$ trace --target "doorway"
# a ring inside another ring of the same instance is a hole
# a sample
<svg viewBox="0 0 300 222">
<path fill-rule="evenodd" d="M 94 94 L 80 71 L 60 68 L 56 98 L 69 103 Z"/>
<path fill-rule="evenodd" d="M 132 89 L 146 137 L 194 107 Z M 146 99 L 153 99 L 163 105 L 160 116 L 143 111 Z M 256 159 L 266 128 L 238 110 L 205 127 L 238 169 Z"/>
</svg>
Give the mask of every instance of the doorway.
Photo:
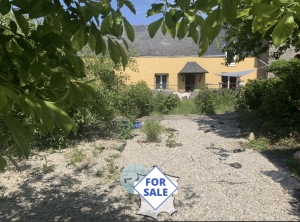
<svg viewBox="0 0 300 222">
<path fill-rule="evenodd" d="M 192 92 L 195 88 L 195 79 L 196 75 L 194 74 L 185 74 L 185 87 L 186 91 L 190 91 L 189 90 Z"/>
</svg>

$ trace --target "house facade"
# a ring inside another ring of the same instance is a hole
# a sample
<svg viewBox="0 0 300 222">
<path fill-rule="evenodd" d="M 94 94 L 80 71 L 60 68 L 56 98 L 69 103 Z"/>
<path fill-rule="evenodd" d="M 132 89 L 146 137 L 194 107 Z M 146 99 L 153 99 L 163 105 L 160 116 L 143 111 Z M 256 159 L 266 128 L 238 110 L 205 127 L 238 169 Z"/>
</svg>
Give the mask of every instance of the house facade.
<svg viewBox="0 0 300 222">
<path fill-rule="evenodd" d="M 239 63 L 232 63 L 227 66 L 224 65 L 226 54 L 221 51 L 221 48 L 224 44 L 220 38 L 217 39 L 220 48 L 216 48 L 216 42 L 211 45 L 202 57 L 198 57 L 198 45 L 194 43 L 192 39 L 188 38 L 180 40 L 171 38 L 168 34 L 164 36 L 160 31 L 156 35 L 152 40 L 147 31 L 147 26 L 140 25 L 134 27 L 136 35 L 134 43 L 129 45 L 129 47 L 135 49 L 138 55 L 136 58 L 138 68 L 138 72 L 134 72 L 126 69 L 126 73 L 130 75 L 130 81 L 135 82 L 142 80 L 146 81 L 150 89 L 168 89 L 178 91 L 184 91 L 201 89 L 207 86 L 210 88 L 237 88 L 240 82 L 246 83 L 248 80 L 257 78 L 259 73 L 257 68 L 261 67 L 260 61 L 255 58 L 248 58 L 244 61 Z M 239 75 L 242 71 L 248 71 L 247 74 Z"/>
</svg>

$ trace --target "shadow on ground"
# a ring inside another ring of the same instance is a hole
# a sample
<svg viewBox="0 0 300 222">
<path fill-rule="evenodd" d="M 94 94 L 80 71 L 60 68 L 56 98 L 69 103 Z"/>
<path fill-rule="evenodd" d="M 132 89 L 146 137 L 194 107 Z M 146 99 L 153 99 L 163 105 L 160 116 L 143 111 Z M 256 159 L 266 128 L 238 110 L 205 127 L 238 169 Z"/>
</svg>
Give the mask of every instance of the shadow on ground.
<svg viewBox="0 0 300 222">
<path fill-rule="evenodd" d="M 280 158 L 276 157 L 278 155 L 278 151 L 267 150 L 262 152 L 262 156 L 263 155 L 279 170 L 275 171 L 276 170 L 267 171 L 261 170 L 263 171 L 259 172 L 269 177 L 275 182 L 280 184 L 282 188 L 284 193 L 286 193 L 286 195 L 291 195 L 294 199 L 288 203 L 292 206 L 292 212 L 291 210 L 290 214 L 300 217 L 300 182 L 299 178 L 292 176 L 293 172 L 290 171 L 287 166 L 287 162 L 284 161 L 285 158 L 282 155 Z M 286 152 L 291 154 L 290 159 L 292 159 L 292 154 L 294 149 L 291 149 Z"/>
<path fill-rule="evenodd" d="M 108 194 L 120 184 L 116 182 L 103 189 L 103 185 L 93 186 L 92 190 L 84 189 L 76 189 L 75 183 L 80 185 L 80 181 L 66 175 L 60 175 L 58 179 L 53 177 L 45 178 L 43 174 L 39 174 L 27 179 L 25 179 L 14 194 L 9 195 L 9 197 L 0 197 L 0 220 L 45 220 L 49 221 L 82 220 L 88 221 L 89 220 L 123 220 L 152 220 L 148 217 L 135 215 L 135 210 L 137 211 L 140 204 L 139 198 L 135 198 L 134 202 L 130 202 L 130 198 L 123 195 L 117 195 L 117 191 L 113 196 Z M 40 190 L 30 184 L 35 184 L 41 183 Z M 5 189 L 4 187 L 0 187 L 0 195 Z"/>
<path fill-rule="evenodd" d="M 235 112 L 227 112 L 229 113 L 218 114 L 210 116 L 202 116 L 196 119 L 192 120 L 198 123 L 199 129 L 200 130 L 204 131 L 204 133 L 213 133 L 222 137 L 227 138 L 247 138 L 249 135 L 250 131 L 246 128 L 241 125 L 236 121 L 238 114 Z"/>
</svg>

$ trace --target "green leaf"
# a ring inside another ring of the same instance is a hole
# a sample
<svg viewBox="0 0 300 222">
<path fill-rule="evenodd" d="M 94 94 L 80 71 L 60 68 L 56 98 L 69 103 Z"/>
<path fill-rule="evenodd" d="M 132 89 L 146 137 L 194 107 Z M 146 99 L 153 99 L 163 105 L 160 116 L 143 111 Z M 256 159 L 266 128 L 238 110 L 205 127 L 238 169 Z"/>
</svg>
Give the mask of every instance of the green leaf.
<svg viewBox="0 0 300 222">
<path fill-rule="evenodd" d="M 216 9 L 210 14 L 208 16 L 205 20 L 203 25 L 201 28 L 201 33 L 205 33 L 209 40 L 214 40 L 220 32 L 221 28 L 222 20 L 223 19 L 222 14 L 222 12 L 219 7 L 218 9 Z"/>
<path fill-rule="evenodd" d="M 13 33 L 16 33 L 17 31 L 17 24 L 13 21 L 11 19 L 10 24 L 10 28 Z"/>
<path fill-rule="evenodd" d="M 279 9 L 281 9 L 277 7 L 279 6 L 273 5 L 262 3 L 254 3 L 252 9 L 252 13 L 256 16 L 263 17 L 267 17 L 265 16 L 269 15 L 275 11 Z"/>
<path fill-rule="evenodd" d="M 116 65 L 119 62 L 120 58 L 120 53 L 118 48 L 115 42 L 110 38 L 108 38 L 108 50 L 111 58 Z"/>
<path fill-rule="evenodd" d="M 239 3 L 239 0 L 223 0 L 223 3 L 222 12 L 225 18 L 228 22 L 232 24 L 235 20 L 237 15 L 237 7 Z"/>
<path fill-rule="evenodd" d="M 124 71 L 128 63 L 128 60 L 127 55 L 125 51 L 121 45 L 117 42 L 116 43 L 117 45 L 120 53 L 121 55 L 122 63 Z"/>
<path fill-rule="evenodd" d="M 165 6 L 163 3 L 158 3 L 160 4 L 154 4 L 150 5 L 153 7 L 149 10 L 148 9 L 146 16 L 147 14 L 147 17 L 160 13 L 161 13 Z"/>
<path fill-rule="evenodd" d="M 238 13 L 238 14 L 236 18 L 240 18 L 244 16 L 248 16 L 249 14 L 250 8 L 246 8 L 242 10 Z"/>
<path fill-rule="evenodd" d="M 195 19 L 195 12 L 191 10 L 189 11 L 188 11 L 184 13 L 185 17 L 189 20 L 190 23 L 194 21 Z"/>
<path fill-rule="evenodd" d="M 88 36 L 86 30 L 86 28 L 84 27 L 80 27 L 74 35 L 73 37 L 72 44 L 73 46 L 76 51 L 80 51 L 82 48 L 82 47 L 86 45 L 88 40 Z"/>
<path fill-rule="evenodd" d="M 10 161 L 15 167 L 17 170 L 19 167 L 17 163 L 10 155 L 6 155 L 7 157 Z M 0 159 L 0 161 L 1 161 L 1 160 Z"/>
<path fill-rule="evenodd" d="M 18 103 L 19 102 L 19 98 L 17 94 L 12 90 L 8 88 L 3 86 L 2 84 L 1 87 L 1 88 L 3 92 L 7 95 L 7 97 L 11 98 L 12 100 Z"/>
<path fill-rule="evenodd" d="M 163 22 L 161 28 L 162 34 L 165 35 L 167 31 L 166 28 L 165 22 Z"/>
<path fill-rule="evenodd" d="M 6 106 L 7 102 L 7 97 L 4 91 L 0 88 L 0 102 L 1 100 L 0 105 L 0 114 Z"/>
<path fill-rule="evenodd" d="M 18 152 L 19 157 L 24 156 L 27 158 L 28 158 L 29 154 L 27 139 L 31 140 L 32 138 L 32 134 L 21 125 L 14 117 L 10 116 L 6 116 L 4 119 L 4 122 L 7 127 L 8 128 L 13 139 L 15 145 L 17 149 L 17 154 Z"/>
<path fill-rule="evenodd" d="M 11 5 L 9 1 L 10 0 L 1 0 L 0 3 L 0 13 L 3 15 L 7 15 L 5 14 L 9 13 L 10 9 L 11 9 Z"/>
<path fill-rule="evenodd" d="M 197 31 L 198 24 L 197 26 L 196 21 L 192 22 L 189 26 L 189 30 L 188 37 L 191 37 L 195 43 L 196 44 L 198 44 L 199 36 L 198 29 Z"/>
<path fill-rule="evenodd" d="M 291 13 L 289 13 L 284 16 L 275 27 L 272 33 L 272 36 L 273 42 L 276 48 L 278 48 L 281 44 L 282 43 L 292 35 L 290 34 L 292 34 L 296 24 L 295 23 L 293 16 Z"/>
<path fill-rule="evenodd" d="M 38 82 L 41 76 L 41 69 L 40 64 L 36 61 L 34 61 L 30 66 L 30 71 L 31 75 L 34 79 L 35 82 Z"/>
<path fill-rule="evenodd" d="M 153 38 L 157 32 L 161 25 L 163 21 L 163 18 L 160 18 L 160 19 L 156 21 L 151 23 L 148 27 L 148 31 L 151 38 Z"/>
<path fill-rule="evenodd" d="M 123 43 L 128 51 L 129 48 L 127 42 L 124 38 L 121 38 Z"/>
<path fill-rule="evenodd" d="M 17 22 L 23 33 L 27 36 L 28 34 L 29 26 L 27 18 L 26 20 L 25 17 L 23 15 L 18 13 L 17 11 L 13 10 L 13 12 L 15 16 Z"/>
<path fill-rule="evenodd" d="M 170 29 L 172 29 L 176 27 L 176 23 L 174 22 L 172 17 L 174 16 L 170 13 L 172 12 L 166 12 L 165 17 L 165 22 L 166 26 Z"/>
<path fill-rule="evenodd" d="M 101 53 L 102 53 L 103 56 L 105 56 L 106 50 L 106 44 L 102 36 L 99 33 L 96 44 L 95 53 L 97 55 Z"/>
<path fill-rule="evenodd" d="M 183 18 L 180 23 L 177 33 L 178 40 L 179 39 L 183 39 L 186 35 L 188 31 L 188 23 L 186 18 Z"/>
<path fill-rule="evenodd" d="M 198 54 L 199 57 L 206 53 L 207 50 L 209 45 L 209 41 L 207 37 L 202 34 L 201 35 L 199 47 Z"/>
<path fill-rule="evenodd" d="M 185 12 L 189 10 L 190 2 L 190 0 L 181 0 L 177 1 L 177 2 L 179 6 L 182 10 L 183 11 Z"/>
<path fill-rule="evenodd" d="M 11 48 L 13 52 L 14 53 L 18 55 L 21 55 L 23 51 L 23 49 L 19 46 L 20 45 L 16 43 L 14 39 L 12 40 L 11 41 Z"/>
<path fill-rule="evenodd" d="M 128 7 L 133 14 L 136 14 L 136 11 L 134 6 L 130 1 L 126 0 L 124 0 L 124 4 Z"/>
<path fill-rule="evenodd" d="M 52 103 L 47 101 L 45 101 L 45 105 L 48 107 L 52 117 L 54 119 L 58 126 L 62 128 L 66 135 L 69 134 L 70 131 L 76 132 L 76 130 L 74 125 L 71 119 L 64 110 L 63 110 Z"/>
<path fill-rule="evenodd" d="M 125 29 L 128 39 L 132 42 L 133 42 L 135 37 L 135 33 L 133 28 L 126 18 L 124 16 L 123 19 Z"/>
<path fill-rule="evenodd" d="M 7 163 L 5 159 L 1 156 L 0 157 L 0 171 L 4 170 L 5 166 L 6 168 Z"/>
<path fill-rule="evenodd" d="M 95 51 L 97 41 L 95 35 L 92 33 L 89 34 L 88 42 L 89 46 L 92 51 Z"/>
<path fill-rule="evenodd" d="M 204 19 L 204 18 L 196 14 L 195 17 L 196 15 L 196 20 L 197 24 L 201 27 L 203 26 L 205 20 Z"/>
<path fill-rule="evenodd" d="M 70 95 L 72 99 L 72 101 L 76 106 L 80 107 L 84 107 L 85 103 L 84 104 L 83 92 L 72 83 L 70 83 Z"/>
</svg>

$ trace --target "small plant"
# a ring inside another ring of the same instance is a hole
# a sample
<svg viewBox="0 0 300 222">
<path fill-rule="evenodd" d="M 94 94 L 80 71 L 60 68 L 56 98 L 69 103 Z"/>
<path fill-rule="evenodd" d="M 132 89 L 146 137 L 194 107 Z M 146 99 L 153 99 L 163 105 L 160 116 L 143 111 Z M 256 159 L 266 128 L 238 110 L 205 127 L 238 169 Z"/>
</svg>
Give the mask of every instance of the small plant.
<svg viewBox="0 0 300 222">
<path fill-rule="evenodd" d="M 149 141 L 156 141 L 158 138 L 159 134 L 163 131 L 163 127 L 159 121 L 151 120 L 146 120 L 144 125 L 142 129 L 146 136 Z"/>
<path fill-rule="evenodd" d="M 262 137 L 251 141 L 247 144 L 246 145 L 246 146 L 255 150 L 262 150 L 260 151 L 268 149 L 268 145 L 266 139 Z"/>
<path fill-rule="evenodd" d="M 118 127 L 119 133 L 117 137 L 121 140 L 125 140 L 133 138 L 133 121 L 125 121 L 125 120 L 121 123 L 120 123 Z"/>
<path fill-rule="evenodd" d="M 119 174 L 118 171 L 114 165 L 114 162 L 113 161 L 109 163 L 107 169 L 108 174 L 107 175 L 107 179 L 112 180 L 117 180 L 115 179 L 119 178 Z"/>
<path fill-rule="evenodd" d="M 49 148 L 47 151 L 47 153 L 51 154 L 56 153 L 56 150 L 53 148 Z"/>
<path fill-rule="evenodd" d="M 96 177 L 98 177 L 102 178 L 104 175 L 104 170 L 103 169 L 101 170 L 97 170 L 95 174 Z"/>
<path fill-rule="evenodd" d="M 42 171 L 42 172 L 46 174 L 52 172 L 54 172 L 54 165 L 48 166 L 47 158 L 45 156 L 45 164 L 43 164 Z"/>
<path fill-rule="evenodd" d="M 69 163 L 69 165 L 71 165 L 75 166 L 76 164 L 77 163 L 82 162 L 84 159 L 86 155 L 84 154 L 82 150 L 80 150 L 76 147 L 68 156 L 70 158 Z"/>
<path fill-rule="evenodd" d="M 93 151 L 92 152 L 94 157 L 98 156 L 97 155 L 102 153 L 105 148 L 104 146 L 95 146 Z"/>
<path fill-rule="evenodd" d="M 211 148 L 212 147 L 216 145 L 214 143 L 210 143 Z"/>
<path fill-rule="evenodd" d="M 114 160 L 115 159 L 119 158 L 121 156 L 118 154 L 113 154 L 111 155 L 107 158 L 105 158 L 105 161 L 110 162 Z"/>
<path fill-rule="evenodd" d="M 175 135 L 174 131 L 172 130 L 166 130 L 167 134 L 166 145 L 167 147 L 172 148 L 176 146 L 176 140 L 174 139 Z"/>
</svg>

